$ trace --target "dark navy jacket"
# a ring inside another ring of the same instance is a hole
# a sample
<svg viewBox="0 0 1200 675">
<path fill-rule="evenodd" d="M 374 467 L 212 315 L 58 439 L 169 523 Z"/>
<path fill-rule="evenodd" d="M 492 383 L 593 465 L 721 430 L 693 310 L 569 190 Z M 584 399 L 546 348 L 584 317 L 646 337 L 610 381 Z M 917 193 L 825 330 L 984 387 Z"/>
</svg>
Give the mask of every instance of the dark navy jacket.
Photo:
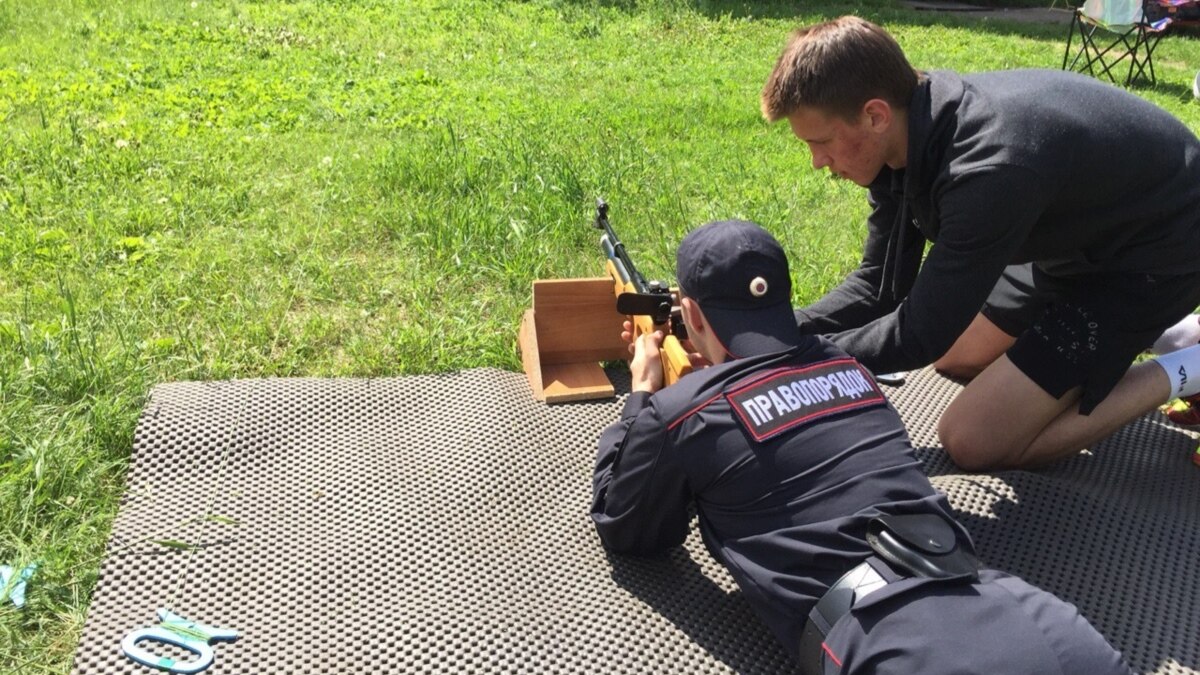
<svg viewBox="0 0 1200 675">
<path fill-rule="evenodd" d="M 1200 140 L 1176 118 L 1145 100 L 1090 77 L 1057 71 L 1019 70 L 961 76 L 947 71 L 931 72 L 915 91 L 909 110 L 908 166 L 898 171 L 885 167 L 870 187 L 868 233 L 861 266 L 821 300 L 796 313 L 804 332 L 824 334 L 875 372 L 907 370 L 936 361 L 968 326 L 1007 265 L 1032 262 L 1054 276 L 1147 272 L 1167 275 L 1200 272 Z M 925 242 L 934 242 L 922 264 Z"/>
<path fill-rule="evenodd" d="M 694 503 L 704 541 L 711 554 L 727 567 L 752 607 L 793 655 L 811 605 L 843 574 L 872 554 L 865 540 L 867 521 L 882 513 L 941 513 L 953 522 L 946 499 L 934 490 L 915 457 L 900 418 L 862 367 L 825 339 L 808 336 L 792 351 L 741 359 L 695 372 L 655 394 L 631 393 L 619 421 L 606 429 L 600 439 L 591 514 L 604 545 L 613 552 L 651 555 L 682 544 L 689 530 L 689 505 Z"/>
</svg>

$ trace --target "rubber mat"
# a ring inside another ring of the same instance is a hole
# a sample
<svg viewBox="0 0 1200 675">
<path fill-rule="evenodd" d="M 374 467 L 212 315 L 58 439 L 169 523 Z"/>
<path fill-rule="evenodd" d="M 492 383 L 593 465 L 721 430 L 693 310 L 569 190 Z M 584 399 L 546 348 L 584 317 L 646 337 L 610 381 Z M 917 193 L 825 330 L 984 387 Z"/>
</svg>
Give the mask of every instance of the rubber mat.
<svg viewBox="0 0 1200 675">
<path fill-rule="evenodd" d="M 290 379 L 168 384 L 155 387 L 139 422 L 123 498 L 76 655 L 76 673 L 152 673 L 121 655 L 120 642 L 131 630 L 156 624 L 155 611 L 164 606 L 189 619 L 240 632 L 237 641 L 215 644 L 211 673 L 455 673 L 465 672 L 790 673 L 793 665 L 750 611 L 731 579 L 705 552 L 694 525 L 685 547 L 658 561 L 606 556 L 588 518 L 592 465 L 599 430 L 617 417 L 623 399 L 549 406 L 534 401 L 522 374 L 483 368 L 447 375 L 361 380 Z M 910 428 L 918 455 L 967 525 L 985 559 L 1075 603 L 1140 673 L 1198 673 L 1200 663 L 1200 471 L 1189 462 L 1195 439 L 1154 417 L 1138 420 L 1092 450 L 1044 471 L 970 475 L 958 474 L 936 444 L 935 420 L 958 386 L 924 370 L 900 387 L 886 389 Z M 159 655 L 187 660 L 186 652 L 161 647 Z M 628 391 L 628 376 L 613 372 L 619 391 Z"/>
</svg>

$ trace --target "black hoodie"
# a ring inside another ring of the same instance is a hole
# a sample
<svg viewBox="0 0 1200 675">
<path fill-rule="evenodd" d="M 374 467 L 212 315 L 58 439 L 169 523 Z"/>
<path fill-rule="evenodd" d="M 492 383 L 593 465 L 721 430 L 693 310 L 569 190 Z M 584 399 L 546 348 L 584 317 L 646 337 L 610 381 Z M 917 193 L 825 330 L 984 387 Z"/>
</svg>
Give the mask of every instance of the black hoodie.
<svg viewBox="0 0 1200 675">
<path fill-rule="evenodd" d="M 1200 271 L 1200 140 L 1171 114 L 1125 91 L 1084 76 L 1056 71 L 1022 70 L 960 76 L 947 70 L 929 73 L 917 87 L 910 105 L 907 168 L 896 170 L 885 167 L 869 187 L 868 235 L 861 264 L 845 281 L 813 305 L 797 311 L 797 319 L 806 333 L 822 333 L 877 373 L 925 366 L 944 354 L 974 318 L 1007 265 L 1032 262 L 1051 275 L 1068 277 L 1129 272 L 1180 274 Z M 922 265 L 926 240 L 933 243 Z"/>
</svg>

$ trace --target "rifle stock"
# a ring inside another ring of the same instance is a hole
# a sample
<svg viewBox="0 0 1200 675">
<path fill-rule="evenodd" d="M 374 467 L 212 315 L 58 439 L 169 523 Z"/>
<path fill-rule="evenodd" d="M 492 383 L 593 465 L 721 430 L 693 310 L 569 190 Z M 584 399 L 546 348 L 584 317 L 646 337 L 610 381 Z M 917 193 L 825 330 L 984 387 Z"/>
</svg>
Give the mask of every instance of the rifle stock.
<svg viewBox="0 0 1200 675">
<path fill-rule="evenodd" d="M 613 282 L 618 311 L 627 315 L 633 327 L 633 340 L 644 334 L 662 330 L 664 337 L 660 350 L 665 387 L 672 384 L 693 370 L 686 349 L 682 346 L 680 338 L 686 338 L 677 296 L 660 282 L 647 282 L 637 270 L 607 220 L 607 204 L 601 199 L 597 199 L 597 215 L 594 226 L 606 232 L 601 238 L 601 248 L 606 256 L 606 271 Z"/>
</svg>

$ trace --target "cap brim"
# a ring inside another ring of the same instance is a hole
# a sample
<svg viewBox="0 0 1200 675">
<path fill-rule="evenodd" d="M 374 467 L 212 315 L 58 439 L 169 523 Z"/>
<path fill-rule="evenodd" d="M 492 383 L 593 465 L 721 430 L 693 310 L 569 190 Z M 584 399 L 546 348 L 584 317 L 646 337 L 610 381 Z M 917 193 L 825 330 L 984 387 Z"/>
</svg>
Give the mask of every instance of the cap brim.
<svg viewBox="0 0 1200 675">
<path fill-rule="evenodd" d="M 719 341 L 734 358 L 741 358 L 783 351 L 795 347 L 800 342 L 801 334 L 790 302 L 784 302 L 770 307 L 751 310 L 700 307 Z"/>
</svg>

